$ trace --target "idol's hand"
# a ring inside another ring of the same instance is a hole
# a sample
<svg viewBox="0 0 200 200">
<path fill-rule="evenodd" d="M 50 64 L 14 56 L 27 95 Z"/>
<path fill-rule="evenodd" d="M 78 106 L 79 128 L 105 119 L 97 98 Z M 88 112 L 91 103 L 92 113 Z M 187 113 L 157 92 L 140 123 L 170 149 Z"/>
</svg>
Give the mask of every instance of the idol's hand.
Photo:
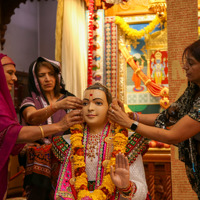
<svg viewBox="0 0 200 200">
<path fill-rule="evenodd" d="M 124 127 L 128 128 L 132 125 L 133 121 L 133 120 L 129 118 L 128 114 L 124 112 L 124 111 L 118 103 L 120 101 L 118 101 L 115 99 L 114 99 L 108 111 L 108 119 Z"/>
<path fill-rule="evenodd" d="M 68 129 L 72 126 L 76 124 L 82 124 L 83 122 L 82 114 L 82 110 L 73 110 L 67 114 L 63 117 L 61 121 L 58 122 L 58 125 L 62 132 L 63 131 L 64 131 Z"/>
<path fill-rule="evenodd" d="M 115 172 L 112 165 L 111 168 L 111 173 L 110 171 L 111 178 L 116 187 L 121 188 L 127 188 L 129 185 L 130 184 L 129 179 L 130 178 L 129 165 L 127 157 L 126 157 L 122 154 L 120 153 L 116 155 L 115 170 Z"/>
<path fill-rule="evenodd" d="M 57 110 L 62 109 L 66 110 L 67 109 L 81 109 L 82 107 L 82 100 L 77 97 L 72 96 L 68 96 L 68 97 L 56 102 L 56 103 L 52 105 L 53 107 L 53 109 Z"/>
</svg>

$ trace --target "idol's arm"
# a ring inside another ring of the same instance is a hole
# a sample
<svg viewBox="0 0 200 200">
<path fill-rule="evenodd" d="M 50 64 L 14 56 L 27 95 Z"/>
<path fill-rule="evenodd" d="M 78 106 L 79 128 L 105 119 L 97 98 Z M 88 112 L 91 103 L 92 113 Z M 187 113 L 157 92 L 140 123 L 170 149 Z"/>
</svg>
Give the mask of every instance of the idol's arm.
<svg viewBox="0 0 200 200">
<path fill-rule="evenodd" d="M 148 188 L 146 182 L 144 167 L 142 157 L 141 155 L 138 155 L 137 160 L 136 158 L 135 162 L 130 165 L 130 179 L 136 186 L 136 191 L 133 197 L 132 196 L 132 200 L 145 200 L 147 196 L 148 190 Z"/>
</svg>

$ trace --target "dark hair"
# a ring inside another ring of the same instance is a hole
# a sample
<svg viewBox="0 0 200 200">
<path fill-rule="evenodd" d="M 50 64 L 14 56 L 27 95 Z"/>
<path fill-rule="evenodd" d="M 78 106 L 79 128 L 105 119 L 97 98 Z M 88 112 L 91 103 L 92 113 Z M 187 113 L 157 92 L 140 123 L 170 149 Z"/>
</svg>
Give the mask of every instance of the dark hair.
<svg viewBox="0 0 200 200">
<path fill-rule="evenodd" d="M 200 40 L 198 40 L 196 41 L 187 47 L 185 49 L 182 56 L 182 60 L 184 63 L 184 58 L 185 60 L 188 55 L 189 54 L 195 58 L 199 63 L 200 61 Z"/>
<path fill-rule="evenodd" d="M 106 95 L 107 101 L 109 106 L 112 102 L 112 96 L 108 88 L 101 84 L 101 83 L 98 82 L 94 84 L 85 89 L 86 90 L 90 90 L 94 89 L 95 91 L 95 89 L 102 90 Z"/>
</svg>

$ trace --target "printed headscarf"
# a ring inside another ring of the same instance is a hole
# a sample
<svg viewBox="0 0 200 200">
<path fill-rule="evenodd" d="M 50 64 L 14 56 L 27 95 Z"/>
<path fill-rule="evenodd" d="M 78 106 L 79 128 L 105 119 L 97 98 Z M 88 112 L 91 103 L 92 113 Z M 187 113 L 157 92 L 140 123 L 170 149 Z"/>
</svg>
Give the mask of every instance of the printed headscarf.
<svg viewBox="0 0 200 200">
<path fill-rule="evenodd" d="M 30 65 L 29 70 L 29 81 L 28 85 L 30 98 L 28 97 L 23 101 L 21 105 L 20 112 L 22 112 L 23 108 L 24 108 L 28 105 L 30 105 L 30 103 L 33 99 L 34 103 L 33 106 L 37 108 L 35 109 L 40 109 L 48 106 L 49 103 L 45 95 L 42 90 L 36 73 L 36 69 L 39 65 L 40 63 L 45 61 L 46 62 L 50 63 L 53 67 L 56 74 L 57 73 L 59 81 L 60 87 L 60 93 L 65 94 L 67 95 L 65 96 L 74 96 L 74 95 L 67 91 L 65 88 L 64 82 L 62 78 L 61 73 L 60 63 L 56 61 L 51 60 L 44 57 L 39 57 Z M 50 116 L 47 120 L 47 124 L 52 124 L 52 119 Z M 22 117 L 22 124 L 25 125 L 26 123 Z"/>
</svg>

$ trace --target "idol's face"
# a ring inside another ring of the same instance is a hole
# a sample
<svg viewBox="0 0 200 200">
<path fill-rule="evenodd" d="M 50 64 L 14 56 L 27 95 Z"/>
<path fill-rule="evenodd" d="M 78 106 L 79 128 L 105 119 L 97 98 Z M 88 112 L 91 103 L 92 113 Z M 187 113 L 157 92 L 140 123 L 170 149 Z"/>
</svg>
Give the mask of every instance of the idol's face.
<svg viewBox="0 0 200 200">
<path fill-rule="evenodd" d="M 193 82 L 200 86 L 200 62 L 197 61 L 193 56 L 189 55 L 187 55 L 183 68 L 186 72 L 186 77 L 187 75 L 188 81 L 189 81 Z"/>
<path fill-rule="evenodd" d="M 53 91 L 56 83 L 55 72 L 51 69 L 45 66 L 40 66 L 39 70 L 38 71 L 38 79 L 40 83 L 42 89 L 46 94 L 46 92 L 50 92 Z"/>
<path fill-rule="evenodd" d="M 83 117 L 88 126 L 101 126 L 105 125 L 108 120 L 107 117 L 107 112 L 109 107 L 108 104 L 107 100 L 106 95 L 102 90 L 96 89 L 90 89 L 92 90 L 87 90 L 84 92 L 83 103 Z"/>
<path fill-rule="evenodd" d="M 16 72 L 15 66 L 12 64 L 7 64 L 3 66 L 4 71 L 8 87 L 9 91 L 11 91 L 14 85 L 14 82 L 17 81 L 17 78 L 15 74 Z"/>
</svg>

